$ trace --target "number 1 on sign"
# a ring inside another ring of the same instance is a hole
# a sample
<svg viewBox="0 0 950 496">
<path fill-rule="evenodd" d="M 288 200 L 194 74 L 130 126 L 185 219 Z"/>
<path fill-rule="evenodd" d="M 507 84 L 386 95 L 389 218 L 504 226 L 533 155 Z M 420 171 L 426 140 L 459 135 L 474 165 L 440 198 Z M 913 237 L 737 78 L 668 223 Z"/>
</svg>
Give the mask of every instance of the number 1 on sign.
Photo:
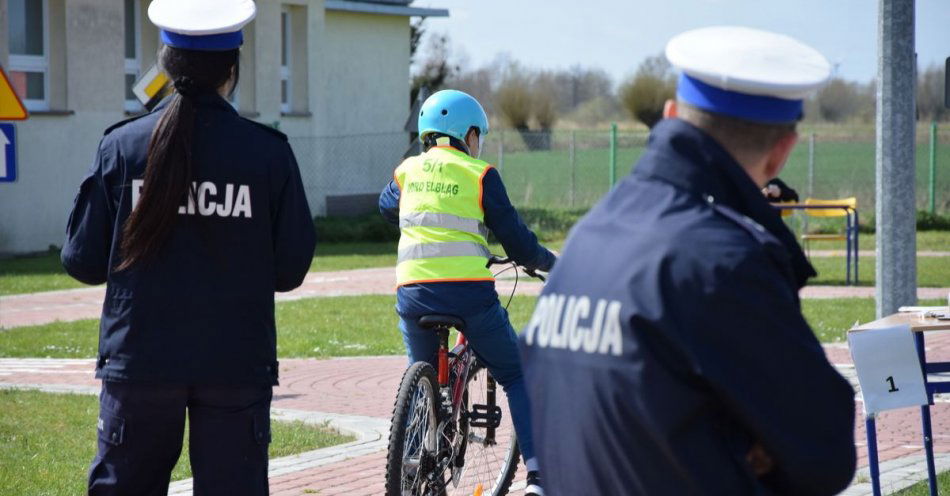
<svg viewBox="0 0 950 496">
<path fill-rule="evenodd" d="M 889 384 L 890 388 L 887 392 L 891 393 L 899 391 L 899 388 L 896 387 L 894 381 L 893 376 L 890 376 L 886 378 L 886 382 Z"/>
</svg>

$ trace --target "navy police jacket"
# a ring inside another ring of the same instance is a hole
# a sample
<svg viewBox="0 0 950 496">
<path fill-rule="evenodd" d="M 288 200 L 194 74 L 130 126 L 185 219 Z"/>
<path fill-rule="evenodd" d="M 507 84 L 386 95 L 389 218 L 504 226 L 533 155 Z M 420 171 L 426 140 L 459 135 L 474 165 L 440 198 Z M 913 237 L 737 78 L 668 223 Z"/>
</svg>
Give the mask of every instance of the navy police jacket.
<svg viewBox="0 0 950 496">
<path fill-rule="evenodd" d="M 482 179 L 483 191 L 483 206 L 486 225 L 505 250 L 505 254 L 518 264 L 528 268 L 547 271 L 555 264 L 556 256 L 538 243 L 537 237 L 525 224 L 511 203 L 499 172 L 492 166 Z M 475 281 L 471 282 L 441 282 L 405 285 L 397 289 L 397 310 L 400 315 L 413 319 L 429 314 L 445 314 L 461 316 L 471 315 L 487 309 L 499 301 L 493 281 Z M 379 197 L 379 210 L 386 220 L 398 226 L 400 190 L 398 184 L 393 180 L 386 185 Z M 505 268 L 501 265 L 496 271 Z"/>
<path fill-rule="evenodd" d="M 96 377 L 112 381 L 214 384 L 277 384 L 274 291 L 288 291 L 300 285 L 310 265 L 315 245 L 315 232 L 296 161 L 284 134 L 240 117 L 228 102 L 216 95 L 197 95 L 192 155 L 196 195 L 181 206 L 174 229 L 157 255 L 119 273 L 113 269 L 121 263 L 122 228 L 139 196 L 150 136 L 167 101 L 146 115 L 120 123 L 107 130 L 90 171 L 83 180 L 68 222 L 67 237 L 60 256 L 68 274 L 87 284 L 108 283 L 100 325 L 99 352 Z"/>
<path fill-rule="evenodd" d="M 520 337 L 540 466 L 549 495 L 751 495 L 774 494 L 831 495 L 846 487 L 855 472 L 854 391 L 830 364 L 800 311 L 798 291 L 814 273 L 792 235 L 739 164 L 712 138 L 684 121 L 672 119 L 659 122 L 635 171 L 614 188 L 573 230 L 530 321 Z M 771 470 L 758 476 L 749 455 L 753 448 L 771 458 Z"/>
</svg>

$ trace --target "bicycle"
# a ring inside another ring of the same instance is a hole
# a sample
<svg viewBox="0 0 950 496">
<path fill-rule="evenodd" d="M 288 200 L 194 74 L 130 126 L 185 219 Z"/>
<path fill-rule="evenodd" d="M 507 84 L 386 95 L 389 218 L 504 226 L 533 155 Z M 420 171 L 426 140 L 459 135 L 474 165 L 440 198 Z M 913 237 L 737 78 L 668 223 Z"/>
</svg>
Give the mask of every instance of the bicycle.
<svg viewBox="0 0 950 496">
<path fill-rule="evenodd" d="M 464 322 L 458 317 L 447 315 L 429 315 L 421 317 L 418 324 L 439 334 L 438 369 L 424 361 L 413 363 L 403 375 L 394 406 L 389 441 L 386 472 L 386 496 L 452 496 L 456 495 L 499 496 L 507 494 L 517 470 L 520 452 L 506 401 L 499 401 L 497 384 L 483 364 L 479 362 L 464 336 Z M 492 256 L 487 265 L 506 264 L 516 267 L 509 259 Z M 452 328 L 459 331 L 455 346 L 449 351 L 449 335 Z M 544 277 L 532 271 L 522 269 L 526 274 L 544 281 Z"/>
</svg>

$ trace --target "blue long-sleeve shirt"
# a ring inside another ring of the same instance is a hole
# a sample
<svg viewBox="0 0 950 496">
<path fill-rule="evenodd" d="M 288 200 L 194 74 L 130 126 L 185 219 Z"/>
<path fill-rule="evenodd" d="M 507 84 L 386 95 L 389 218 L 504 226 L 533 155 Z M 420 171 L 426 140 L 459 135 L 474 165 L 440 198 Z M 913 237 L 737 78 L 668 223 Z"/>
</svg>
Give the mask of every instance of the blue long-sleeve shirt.
<svg viewBox="0 0 950 496">
<path fill-rule="evenodd" d="M 500 175 L 496 169 L 490 168 L 483 178 L 483 204 L 485 224 L 502 245 L 508 257 L 521 266 L 546 271 L 552 267 L 556 259 L 555 255 L 539 244 L 536 236 L 524 223 L 510 201 Z M 446 282 L 415 284 L 400 286 L 397 291 L 397 310 L 402 316 L 413 317 L 434 313 L 449 314 L 470 314 L 486 308 L 495 303 L 498 298 L 493 282 L 487 281 L 471 282 Z M 382 215 L 391 223 L 398 225 L 400 190 L 395 181 L 390 181 L 379 197 L 379 208 Z"/>
</svg>

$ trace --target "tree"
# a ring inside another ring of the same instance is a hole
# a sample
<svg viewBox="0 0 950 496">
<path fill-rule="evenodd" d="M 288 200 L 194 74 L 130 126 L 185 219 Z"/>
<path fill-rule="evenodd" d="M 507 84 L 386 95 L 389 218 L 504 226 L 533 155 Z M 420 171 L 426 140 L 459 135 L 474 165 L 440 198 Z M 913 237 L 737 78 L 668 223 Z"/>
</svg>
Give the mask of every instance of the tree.
<svg viewBox="0 0 950 496">
<path fill-rule="evenodd" d="M 536 134 L 535 139 L 528 145 L 533 149 L 539 149 L 546 150 L 551 148 L 551 131 L 558 117 L 558 104 L 555 77 L 554 73 L 541 71 L 532 78 L 532 113 L 540 129 L 540 133 Z"/>
<path fill-rule="evenodd" d="M 923 71 L 918 71 L 917 96 L 918 118 L 922 121 L 938 121 L 950 117 L 950 109 L 947 109 L 944 104 L 945 94 L 944 95 L 945 88 L 944 69 L 943 65 L 938 65 L 934 64 Z"/>
<path fill-rule="evenodd" d="M 634 76 L 622 85 L 619 90 L 621 103 L 634 118 L 651 128 L 662 119 L 663 108 L 666 101 L 674 97 L 676 84 L 675 77 L 665 57 L 661 54 L 656 56 L 647 58 L 638 68 Z"/>
<path fill-rule="evenodd" d="M 531 78 L 523 68 L 516 63 L 510 63 L 504 72 L 495 92 L 494 99 L 495 108 L 508 123 L 518 131 L 523 133 L 529 131 L 529 124 L 533 105 L 531 91 Z"/>
<path fill-rule="evenodd" d="M 585 103 L 596 98 L 605 97 L 611 97 L 613 84 L 609 75 L 603 69 L 586 68 L 576 64 L 568 70 L 554 71 L 553 76 L 559 113 L 570 113 Z"/>
<path fill-rule="evenodd" d="M 451 53 L 450 39 L 445 34 L 429 35 L 426 47 L 426 58 L 421 62 L 411 80 L 410 102 L 414 102 L 421 88 L 426 86 L 432 93 L 442 88 L 447 80 L 460 70 L 457 64 L 450 63 Z M 424 32 L 421 21 L 411 31 L 410 47 L 411 59 L 418 55 L 417 49 Z"/>
<path fill-rule="evenodd" d="M 542 131 L 550 132 L 558 117 L 557 87 L 554 73 L 541 71 L 533 77 L 532 92 L 533 92 L 532 107 L 533 115 L 538 125 Z"/>
<path fill-rule="evenodd" d="M 846 81 L 840 78 L 834 78 L 816 94 L 817 111 L 822 120 L 830 122 L 842 122 L 856 115 L 862 104 L 861 97 L 862 89 L 860 84 Z"/>
<path fill-rule="evenodd" d="M 495 108 L 507 122 L 520 133 L 527 148 L 534 150 L 550 148 L 551 130 L 558 117 L 557 85 L 554 73 L 527 69 L 515 62 L 510 62 L 502 72 L 502 78 L 498 85 L 493 98 Z M 529 126 L 532 120 L 539 126 L 541 132 L 532 132 Z"/>
</svg>

